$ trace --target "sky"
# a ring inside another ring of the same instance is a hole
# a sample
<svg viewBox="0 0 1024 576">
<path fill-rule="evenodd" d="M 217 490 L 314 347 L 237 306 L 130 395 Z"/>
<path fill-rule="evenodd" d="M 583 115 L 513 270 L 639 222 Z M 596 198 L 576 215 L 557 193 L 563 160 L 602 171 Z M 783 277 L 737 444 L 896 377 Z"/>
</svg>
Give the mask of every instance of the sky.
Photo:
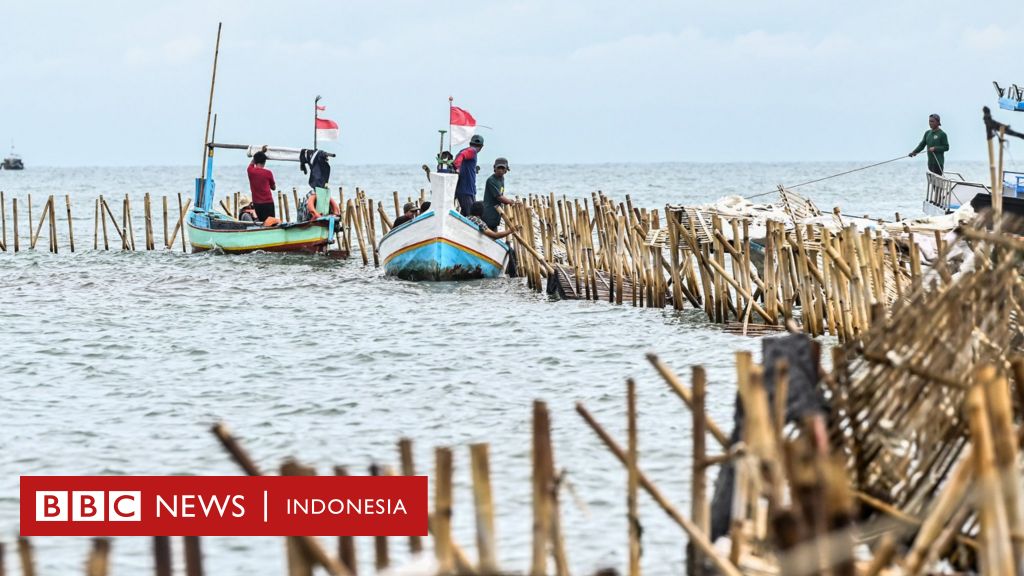
<svg viewBox="0 0 1024 576">
<path fill-rule="evenodd" d="M 27 163 L 38 165 L 187 165 L 200 163 L 217 27 L 223 23 L 213 107 L 218 116 L 216 139 L 222 142 L 310 147 L 313 100 L 318 94 L 341 129 L 340 141 L 323 145 L 347 164 L 425 163 L 437 153 L 438 129 L 448 128 L 448 96 L 476 117 L 488 152 L 521 163 L 865 161 L 888 159 L 910 151 L 922 137 L 929 113 L 940 113 L 951 143 L 950 160 L 974 160 L 986 157 L 981 106 L 998 107 L 992 82 L 1024 84 L 1019 34 L 1024 28 L 1024 4 L 1020 0 L 972 3 L 944 0 L 833 2 L 794 0 L 667 1 L 541 0 L 475 2 L 202 0 L 107 2 L 1 0 L 0 8 L 0 151 L 6 152 L 12 141 Z M 1012 124 L 1013 113 L 996 114 Z"/>
</svg>

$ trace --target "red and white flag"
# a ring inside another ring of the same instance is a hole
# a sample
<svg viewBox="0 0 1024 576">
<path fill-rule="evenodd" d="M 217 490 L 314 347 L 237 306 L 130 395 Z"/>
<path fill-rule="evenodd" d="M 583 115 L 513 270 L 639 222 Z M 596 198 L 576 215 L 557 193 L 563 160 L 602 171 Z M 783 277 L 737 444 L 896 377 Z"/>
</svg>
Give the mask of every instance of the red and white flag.
<svg viewBox="0 0 1024 576">
<path fill-rule="evenodd" d="M 316 107 L 317 113 L 322 112 L 326 110 L 326 106 L 318 105 L 317 103 Z"/>
<path fill-rule="evenodd" d="M 476 121 L 472 115 L 467 111 L 458 107 L 450 106 L 450 147 L 457 149 L 466 145 L 474 134 L 477 126 Z"/>
<path fill-rule="evenodd" d="M 316 130 L 316 136 L 318 141 L 334 141 L 338 140 L 339 132 L 339 128 L 337 123 L 331 120 L 317 117 L 315 126 Z"/>
</svg>

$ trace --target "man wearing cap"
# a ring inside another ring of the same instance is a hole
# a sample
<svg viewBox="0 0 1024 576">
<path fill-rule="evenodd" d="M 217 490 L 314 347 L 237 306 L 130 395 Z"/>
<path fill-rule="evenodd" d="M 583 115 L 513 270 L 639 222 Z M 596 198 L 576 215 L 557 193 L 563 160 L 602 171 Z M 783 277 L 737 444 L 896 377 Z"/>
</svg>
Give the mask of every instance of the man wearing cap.
<svg viewBox="0 0 1024 576">
<path fill-rule="evenodd" d="M 403 209 L 404 214 L 396 218 L 392 225 L 392 228 L 396 228 L 401 225 L 415 218 L 417 214 L 417 209 L 415 204 L 411 202 L 404 204 Z"/>
<path fill-rule="evenodd" d="M 276 184 L 272 172 L 264 167 L 267 159 L 266 153 L 260 151 L 255 154 L 251 163 L 248 167 L 247 172 L 254 207 L 258 216 L 258 220 L 262 221 L 275 216 L 275 206 L 272 191 L 276 189 Z"/>
<path fill-rule="evenodd" d="M 477 157 L 484 144 L 484 138 L 478 134 L 471 137 L 469 145 L 457 154 L 453 162 L 453 167 L 458 174 L 458 178 L 455 195 L 460 208 L 460 213 L 467 218 L 470 216 L 470 209 L 475 199 L 476 191 Z"/>
<path fill-rule="evenodd" d="M 501 204 L 509 205 L 514 203 L 504 196 L 504 176 L 510 169 L 508 162 L 506 158 L 497 158 L 493 166 L 494 171 L 493 175 L 488 178 L 485 185 L 485 192 L 483 201 L 484 211 L 482 218 L 485 223 L 493 230 L 497 230 L 500 220 L 500 216 L 497 209 Z"/>
<path fill-rule="evenodd" d="M 939 175 L 943 174 L 944 162 L 944 153 L 949 150 L 948 138 L 945 132 L 939 128 L 941 122 L 938 114 L 931 114 L 928 121 L 930 129 L 924 133 L 922 140 L 917 146 L 908 156 L 913 157 L 923 150 L 927 148 L 928 156 L 928 170 Z"/>
</svg>

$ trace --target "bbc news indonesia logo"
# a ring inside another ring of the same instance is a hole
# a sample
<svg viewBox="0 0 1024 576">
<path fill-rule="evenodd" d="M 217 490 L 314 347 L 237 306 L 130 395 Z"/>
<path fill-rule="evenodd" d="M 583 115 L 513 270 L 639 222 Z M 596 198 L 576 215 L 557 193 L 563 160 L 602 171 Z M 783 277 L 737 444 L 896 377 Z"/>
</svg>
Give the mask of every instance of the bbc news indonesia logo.
<svg viewBox="0 0 1024 576">
<path fill-rule="evenodd" d="M 427 535 L 427 477 L 310 476 L 292 477 L 133 476 L 128 477 L 74 476 L 22 476 L 20 490 L 21 534 L 25 536 L 131 536 L 193 535 L 280 536 L 289 535 L 398 536 Z"/>
</svg>

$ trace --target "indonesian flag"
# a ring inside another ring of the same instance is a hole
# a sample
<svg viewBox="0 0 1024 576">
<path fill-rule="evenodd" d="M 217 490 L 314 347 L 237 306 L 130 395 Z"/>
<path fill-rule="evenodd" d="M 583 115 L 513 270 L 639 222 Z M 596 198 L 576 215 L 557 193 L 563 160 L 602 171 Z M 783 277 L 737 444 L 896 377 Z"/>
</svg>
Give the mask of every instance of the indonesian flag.
<svg viewBox="0 0 1024 576">
<path fill-rule="evenodd" d="M 318 141 L 333 141 L 338 140 L 339 132 L 339 128 L 337 123 L 331 120 L 317 117 L 315 125 L 316 131 L 316 136 Z"/>
<path fill-rule="evenodd" d="M 326 110 L 326 106 L 318 105 L 317 103 L 316 107 L 317 113 L 322 112 Z"/>
<path fill-rule="evenodd" d="M 457 149 L 462 147 L 468 143 L 475 132 L 476 126 L 476 121 L 472 115 L 467 111 L 454 106 L 450 106 L 450 146 Z"/>
</svg>

